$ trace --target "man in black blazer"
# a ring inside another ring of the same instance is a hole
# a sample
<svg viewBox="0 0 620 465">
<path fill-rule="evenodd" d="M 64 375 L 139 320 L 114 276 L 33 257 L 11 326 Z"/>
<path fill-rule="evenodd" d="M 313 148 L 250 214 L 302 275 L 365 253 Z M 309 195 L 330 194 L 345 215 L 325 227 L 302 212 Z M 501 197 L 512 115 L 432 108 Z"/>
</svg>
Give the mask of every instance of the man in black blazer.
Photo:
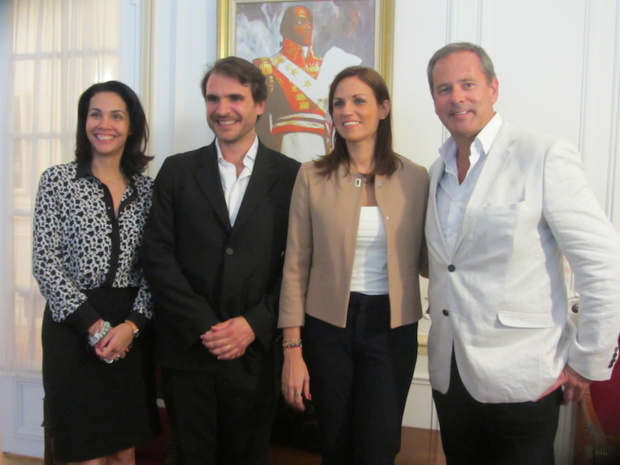
<svg viewBox="0 0 620 465">
<path fill-rule="evenodd" d="M 178 445 L 178 461 L 180 465 L 234 464 L 266 464 L 271 425 L 277 398 L 276 351 L 281 349 L 275 345 L 278 300 L 287 230 L 290 198 L 299 163 L 262 145 L 255 134 L 255 124 L 265 108 L 267 87 L 260 70 L 246 61 L 233 56 L 217 61 L 205 75 L 200 86 L 206 102 L 208 124 L 217 137 L 209 146 L 166 158 L 155 181 L 153 205 L 145 230 L 143 257 L 144 272 L 155 298 L 158 358 L 163 370 L 164 397 Z"/>
</svg>

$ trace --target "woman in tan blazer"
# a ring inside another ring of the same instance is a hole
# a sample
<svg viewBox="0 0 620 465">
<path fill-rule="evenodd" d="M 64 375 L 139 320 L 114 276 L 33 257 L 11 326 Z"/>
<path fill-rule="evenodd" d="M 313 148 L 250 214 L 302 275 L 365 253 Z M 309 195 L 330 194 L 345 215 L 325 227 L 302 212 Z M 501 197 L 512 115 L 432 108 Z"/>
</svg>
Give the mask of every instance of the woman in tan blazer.
<svg viewBox="0 0 620 465">
<path fill-rule="evenodd" d="M 297 177 L 291 202 L 288 239 L 280 301 L 279 327 L 284 329 L 284 361 L 282 385 L 285 399 L 295 409 L 304 410 L 304 403 L 312 399 L 317 409 L 323 445 L 323 464 L 392 464 L 399 450 L 402 416 L 417 357 L 417 322 L 422 316 L 418 276 L 427 260 L 423 233 L 429 178 L 425 169 L 393 152 L 389 93 L 381 76 L 371 68 L 351 67 L 339 73 L 329 88 L 329 111 L 336 129 L 334 151 L 317 160 L 303 164 Z"/>
</svg>

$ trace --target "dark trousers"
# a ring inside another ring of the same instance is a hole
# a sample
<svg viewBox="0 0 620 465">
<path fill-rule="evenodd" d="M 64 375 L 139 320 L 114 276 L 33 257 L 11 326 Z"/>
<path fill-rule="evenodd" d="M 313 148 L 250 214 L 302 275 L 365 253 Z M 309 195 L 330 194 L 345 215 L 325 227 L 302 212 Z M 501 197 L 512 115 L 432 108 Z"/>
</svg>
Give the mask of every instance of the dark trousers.
<svg viewBox="0 0 620 465">
<path fill-rule="evenodd" d="M 272 361 L 267 367 L 253 377 L 248 374 L 246 382 L 240 383 L 238 377 L 232 381 L 225 368 L 204 372 L 195 372 L 176 370 L 168 368 L 163 370 L 163 386 L 164 396 L 172 427 L 176 435 L 179 465 L 266 465 L 269 446 L 271 426 L 275 410 L 277 394 Z M 239 360 L 220 363 L 238 363 Z"/>
<path fill-rule="evenodd" d="M 462 382 L 453 355 L 451 365 L 451 376 L 449 390 L 445 395 L 433 389 L 433 396 L 439 419 L 443 448 L 449 465 L 554 465 L 554 454 L 553 445 L 558 425 L 559 411 L 563 396 L 561 388 L 535 402 L 492 404 L 480 403 L 469 394 Z"/>
<path fill-rule="evenodd" d="M 304 355 L 310 374 L 310 389 L 317 412 L 323 452 L 323 465 L 392 465 L 400 447 L 402 417 L 414 370 L 417 354 L 417 323 L 394 329 L 390 329 L 390 309 L 388 296 L 369 296 L 352 292 L 350 300 L 346 328 L 339 328 L 307 315 L 304 333 Z"/>
</svg>

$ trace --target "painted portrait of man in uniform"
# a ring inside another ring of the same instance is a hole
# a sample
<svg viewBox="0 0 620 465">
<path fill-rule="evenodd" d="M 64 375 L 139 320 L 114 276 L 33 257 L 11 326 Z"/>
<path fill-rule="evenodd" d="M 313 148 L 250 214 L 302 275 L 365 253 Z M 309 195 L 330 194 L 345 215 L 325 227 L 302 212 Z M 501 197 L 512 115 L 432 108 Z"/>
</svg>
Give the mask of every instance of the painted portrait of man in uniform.
<svg viewBox="0 0 620 465">
<path fill-rule="evenodd" d="M 257 124 L 257 132 L 261 141 L 270 147 L 303 162 L 312 160 L 331 151 L 332 125 L 327 109 L 329 86 L 337 73 L 348 66 L 358 65 L 375 67 L 376 2 L 367 0 L 327 1 L 308 1 L 254 2 L 237 2 L 235 20 L 235 49 L 231 53 L 251 61 L 258 66 L 266 77 L 269 93 L 266 110 Z"/>
</svg>

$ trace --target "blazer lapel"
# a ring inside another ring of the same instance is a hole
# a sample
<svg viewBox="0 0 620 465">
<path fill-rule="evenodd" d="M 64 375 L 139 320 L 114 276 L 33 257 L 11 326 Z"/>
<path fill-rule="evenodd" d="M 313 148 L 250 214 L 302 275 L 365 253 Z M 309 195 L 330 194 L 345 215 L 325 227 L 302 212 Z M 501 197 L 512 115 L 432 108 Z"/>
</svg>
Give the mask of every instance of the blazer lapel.
<svg viewBox="0 0 620 465">
<path fill-rule="evenodd" d="M 466 208 L 460 233 L 455 244 L 455 253 L 462 244 L 465 237 L 471 234 L 474 229 L 476 224 L 477 214 L 487 200 L 489 191 L 495 182 L 502 182 L 499 178 L 511 154 L 511 145 L 513 140 L 510 134 L 509 128 L 506 123 L 503 123 L 492 145 L 483 168 L 481 172 Z"/>
<path fill-rule="evenodd" d="M 204 151 L 200 154 L 197 165 L 198 165 L 195 175 L 197 182 L 211 206 L 216 215 L 222 224 L 227 230 L 231 229 L 230 221 L 222 186 L 219 171 L 217 157 L 217 151 L 214 141 L 211 145 L 207 146 Z"/>
<path fill-rule="evenodd" d="M 277 161 L 271 154 L 267 148 L 260 142 L 255 162 L 247 189 L 244 195 L 233 229 L 238 229 L 252 214 L 263 200 L 268 194 L 271 187 L 276 180 L 277 170 Z"/>
<path fill-rule="evenodd" d="M 435 233 L 426 239 L 430 246 L 431 246 L 430 242 L 439 240 L 438 251 L 447 259 L 449 252 L 445 237 L 441 225 L 439 218 L 437 206 L 437 191 L 441 177 L 445 170 L 445 164 L 440 157 L 431 167 L 429 170 L 430 179 L 429 190 L 429 206 L 427 216 L 427 221 L 429 221 Z"/>
</svg>

